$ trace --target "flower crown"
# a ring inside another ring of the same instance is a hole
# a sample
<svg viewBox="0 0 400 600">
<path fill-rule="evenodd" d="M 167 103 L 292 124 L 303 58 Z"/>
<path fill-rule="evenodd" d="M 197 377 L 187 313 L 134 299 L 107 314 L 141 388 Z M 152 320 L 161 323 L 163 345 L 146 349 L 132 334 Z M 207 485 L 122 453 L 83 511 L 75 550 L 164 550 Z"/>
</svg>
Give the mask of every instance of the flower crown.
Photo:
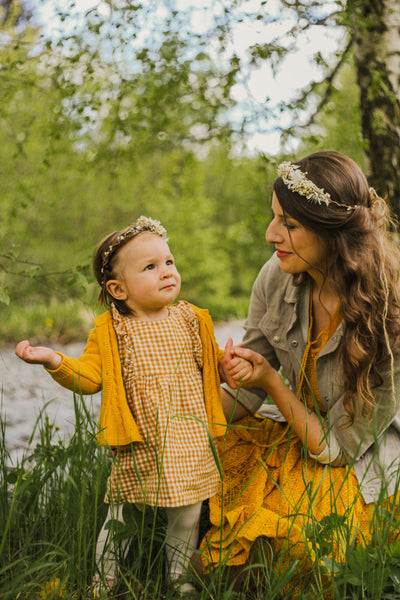
<svg viewBox="0 0 400 600">
<path fill-rule="evenodd" d="M 307 173 L 302 172 L 299 166 L 288 161 L 280 164 L 277 170 L 278 176 L 281 177 L 286 186 L 291 190 L 306 198 L 311 202 L 328 205 L 332 202 L 331 195 L 314 184 L 311 180 L 306 177 Z M 349 207 L 350 210 L 353 207 Z"/>
<path fill-rule="evenodd" d="M 148 231 L 156 234 L 163 238 L 166 242 L 168 239 L 167 232 L 160 222 L 144 216 L 140 216 L 132 226 L 118 236 L 114 241 L 103 253 L 103 256 L 101 272 L 103 274 L 109 260 L 110 256 L 125 240 L 132 239 L 141 232 Z"/>
</svg>

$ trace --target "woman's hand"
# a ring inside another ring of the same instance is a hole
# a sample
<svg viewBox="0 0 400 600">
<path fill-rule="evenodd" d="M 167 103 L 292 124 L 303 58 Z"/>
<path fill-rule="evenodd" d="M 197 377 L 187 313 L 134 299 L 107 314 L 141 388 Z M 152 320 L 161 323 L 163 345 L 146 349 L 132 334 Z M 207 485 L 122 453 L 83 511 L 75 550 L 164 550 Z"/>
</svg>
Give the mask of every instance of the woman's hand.
<svg viewBox="0 0 400 600">
<path fill-rule="evenodd" d="M 239 363 L 235 362 L 237 358 L 247 360 L 252 366 L 252 373 L 248 376 L 244 377 L 241 383 L 242 387 L 254 386 L 261 387 L 270 397 L 282 414 L 289 425 L 293 425 L 296 434 L 312 453 L 319 454 L 326 446 L 326 432 L 320 419 L 315 412 L 309 413 L 308 409 L 286 384 L 281 376 L 262 355 L 241 346 L 233 346 L 231 339 L 227 353 L 227 348 L 223 359 L 224 363 L 224 371 L 228 385 L 234 389 L 239 387 L 241 368 Z M 227 360 L 230 355 L 232 360 Z"/>
<path fill-rule="evenodd" d="M 231 388 L 235 389 L 239 387 L 240 380 L 241 378 L 250 376 L 252 369 L 251 364 L 235 356 L 235 352 L 232 339 L 230 337 L 226 343 L 224 356 L 218 366 L 221 379 L 228 384 Z"/>
<path fill-rule="evenodd" d="M 251 371 L 246 374 L 242 379 L 242 386 L 246 387 L 253 386 L 262 387 L 268 394 L 268 389 L 271 381 L 279 374 L 262 355 L 250 349 L 244 348 L 241 345 L 232 347 L 232 353 L 237 359 L 241 359 L 251 365 Z M 240 363 L 236 365 L 234 357 L 226 369 L 230 377 L 232 377 L 236 381 L 241 378 L 243 372 L 243 368 Z"/>
<path fill-rule="evenodd" d="M 15 354 L 24 361 L 31 364 L 41 364 L 48 369 L 55 370 L 59 367 L 62 361 L 62 357 L 49 347 L 32 347 L 27 339 L 18 343 L 15 349 Z"/>
<path fill-rule="evenodd" d="M 220 362 L 220 373 L 222 377 L 231 388 L 236 389 L 240 385 L 246 387 L 253 386 L 257 386 L 261 387 L 267 391 L 269 380 L 277 375 L 276 371 L 263 356 L 249 349 L 245 349 L 240 345 L 233 346 L 232 339 L 229 339 L 225 348 L 225 354 L 223 358 Z"/>
</svg>

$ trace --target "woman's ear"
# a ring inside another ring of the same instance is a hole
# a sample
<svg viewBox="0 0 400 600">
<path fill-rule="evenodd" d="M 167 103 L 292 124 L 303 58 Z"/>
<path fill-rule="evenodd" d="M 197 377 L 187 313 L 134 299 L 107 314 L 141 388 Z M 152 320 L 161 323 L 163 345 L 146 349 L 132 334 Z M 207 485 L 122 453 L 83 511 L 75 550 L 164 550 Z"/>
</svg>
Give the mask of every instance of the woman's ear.
<svg viewBox="0 0 400 600">
<path fill-rule="evenodd" d="M 127 293 L 124 285 L 122 281 L 116 280 L 111 280 L 107 281 L 106 286 L 107 292 L 116 300 L 127 300 Z"/>
</svg>

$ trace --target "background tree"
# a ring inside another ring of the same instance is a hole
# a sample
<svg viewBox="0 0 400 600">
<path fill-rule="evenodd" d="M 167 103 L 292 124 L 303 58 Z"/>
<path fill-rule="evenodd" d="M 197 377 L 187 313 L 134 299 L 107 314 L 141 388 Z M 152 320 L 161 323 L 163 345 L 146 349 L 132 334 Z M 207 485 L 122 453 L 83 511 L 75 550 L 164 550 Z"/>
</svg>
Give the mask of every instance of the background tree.
<svg viewBox="0 0 400 600">
<path fill-rule="evenodd" d="M 234 63 L 220 67 L 206 51 L 206 41 L 199 39 L 195 49 L 183 26 L 184 17 L 165 11 L 159 24 L 130 4 L 114 12 L 103 6 L 85 13 L 81 22 L 68 12 L 58 16 L 67 23 L 61 36 L 49 38 L 32 23 L 20 27 L 10 17 L 4 29 L 0 55 L 0 84 L 4 92 L 1 108 L 0 149 L 0 201 L 3 218 L 0 234 L 3 301 L 12 298 L 10 308 L 2 307 L 0 338 L 30 335 L 36 330 L 64 339 L 66 330 L 80 336 L 86 331 L 75 318 L 94 305 L 97 290 L 89 270 L 94 245 L 110 230 L 122 228 L 142 213 L 158 218 L 167 226 L 183 280 L 182 296 L 210 309 L 214 317 L 219 319 L 245 315 L 252 280 L 267 255 L 263 237 L 266 221 L 266 169 L 259 158 L 232 157 L 232 129 L 226 115 L 233 105 L 229 90 L 233 83 Z M 153 39 L 132 44 L 143 28 L 143 19 L 151 25 L 145 33 Z"/>
<path fill-rule="evenodd" d="M 0 4 L 3 26 L 0 32 L 0 158 L 0 202 L 3 218 L 0 229 L 1 299 L 13 298 L 12 310 L 3 308 L 1 337 L 15 336 L 16 305 L 21 306 L 30 329 L 36 320 L 39 332 L 47 318 L 49 333 L 65 331 L 63 320 L 67 304 L 75 316 L 94 301 L 95 291 L 89 267 L 94 246 L 106 232 L 123 227 L 142 213 L 161 219 L 168 229 L 184 282 L 183 296 L 199 305 L 208 306 L 216 319 L 245 315 L 252 281 L 271 250 L 265 245 L 264 232 L 269 217 L 267 200 L 279 155 L 269 151 L 260 155 L 249 152 L 247 143 L 253 132 L 279 128 L 284 156 L 328 146 L 344 151 L 366 167 L 365 150 L 378 170 L 371 180 L 381 193 L 395 175 L 387 171 L 381 182 L 373 180 L 382 170 L 383 150 L 375 163 L 372 156 L 379 144 L 366 144 L 365 121 L 387 142 L 389 125 L 396 132 L 395 119 L 398 102 L 391 76 L 385 86 L 382 68 L 373 70 L 373 86 L 366 77 L 369 102 L 376 91 L 385 110 L 393 109 L 392 119 L 377 121 L 377 104 L 370 102 L 370 120 L 360 117 L 359 91 L 356 70 L 361 61 L 353 50 L 359 37 L 371 32 L 371 24 L 363 2 L 261 1 L 257 3 L 241 0 L 179 5 L 172 0 L 139 4 L 130 0 L 93 0 L 93 7 L 83 12 L 74 2 L 54 3 L 56 14 L 51 20 L 51 31 L 42 26 L 34 9 L 48 4 L 42 0 L 32 3 L 32 18 L 16 0 Z M 285 98 L 275 106 L 267 97 L 256 102 L 249 91 L 256 78 L 263 78 L 266 67 L 277 74 L 298 47 L 305 49 L 309 31 L 322 29 L 334 36 L 334 53 L 321 46 L 311 59 L 320 75 L 295 98 Z M 76 306 L 83 287 L 87 288 L 82 307 Z M 397 152 L 388 149 L 393 166 Z M 242 32 L 252 33 L 246 46 Z"/>
<path fill-rule="evenodd" d="M 400 3 L 395 0 L 359 0 L 352 2 L 348 1 L 349 29 L 354 28 L 352 39 L 357 71 L 357 78 L 360 90 L 360 102 L 363 134 L 366 141 L 366 151 L 369 161 L 370 179 L 376 189 L 391 200 L 393 209 L 400 217 L 400 39 Z"/>
<path fill-rule="evenodd" d="M 277 69 L 282 67 L 287 56 L 299 48 L 307 48 L 307 37 L 311 30 L 319 29 L 339 33 L 336 53 L 328 55 L 324 51 L 324 42 L 313 57 L 314 64 L 320 66 L 320 75 L 294 98 L 281 103 L 280 110 L 290 110 L 292 116 L 290 125 L 282 131 L 285 140 L 301 137 L 305 131 L 308 137 L 312 130 L 321 132 L 323 125 L 319 120 L 319 129 L 315 126 L 322 108 L 331 102 L 343 68 L 349 64 L 349 58 L 354 61 L 354 71 L 359 90 L 358 105 L 361 117 L 363 144 L 367 161 L 365 165 L 371 183 L 381 195 L 388 197 L 396 214 L 400 217 L 400 179 L 398 175 L 400 162 L 400 3 L 396 0 L 354 0 L 326 2 L 311 0 L 280 0 L 280 10 L 275 16 L 271 14 L 269 2 L 261 2 L 257 11 L 244 12 L 249 3 L 245 1 L 234 4 L 232 10 L 227 9 L 229 32 L 233 29 L 238 20 L 245 19 L 267 25 L 289 24 L 266 42 L 250 45 L 248 51 L 251 58 L 250 64 L 259 67 L 267 61 Z M 266 103 L 266 111 L 260 115 L 267 120 L 269 107 Z M 338 120 L 338 128 L 346 127 L 346 123 Z"/>
</svg>

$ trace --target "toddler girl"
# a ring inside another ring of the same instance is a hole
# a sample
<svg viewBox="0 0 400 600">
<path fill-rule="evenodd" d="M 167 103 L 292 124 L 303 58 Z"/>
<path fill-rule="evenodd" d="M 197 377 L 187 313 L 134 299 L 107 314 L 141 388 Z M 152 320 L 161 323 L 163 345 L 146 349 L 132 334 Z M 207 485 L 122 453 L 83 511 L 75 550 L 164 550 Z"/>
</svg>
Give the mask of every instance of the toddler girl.
<svg viewBox="0 0 400 600">
<path fill-rule="evenodd" d="M 56 381 L 65 387 L 86 394 L 93 394 L 103 389 L 98 436 L 99 444 L 111 447 L 115 456 L 108 481 L 105 501 L 110 504 L 107 522 L 112 518 L 122 519 L 120 508 L 124 502 L 131 502 L 141 508 L 145 505 L 166 507 L 168 521 L 166 547 L 169 578 L 185 591 L 190 585 L 182 582 L 184 571 L 198 542 L 199 524 L 202 501 L 217 493 L 219 475 L 209 443 L 208 431 L 212 437 L 225 434 L 226 423 L 220 400 L 220 371 L 223 379 L 223 370 L 219 363 L 224 354 L 216 344 L 209 313 L 183 301 L 173 305 L 180 291 L 180 277 L 168 245 L 166 232 L 159 222 L 142 216 L 130 228 L 111 234 L 100 243 L 94 255 L 93 269 L 101 290 L 98 299 L 110 309 L 96 319 L 83 354 L 79 359 L 70 358 L 47 347 L 31 347 L 28 341 L 21 341 L 16 348 L 16 354 L 26 362 L 42 364 Z M 103 527 L 97 542 L 98 575 L 93 582 L 94 595 L 112 587 L 117 571 L 117 561 L 108 528 Z M 245 360 L 233 357 L 232 343 L 229 339 L 225 354 L 243 366 L 240 376 L 250 376 L 251 366 Z"/>
</svg>

